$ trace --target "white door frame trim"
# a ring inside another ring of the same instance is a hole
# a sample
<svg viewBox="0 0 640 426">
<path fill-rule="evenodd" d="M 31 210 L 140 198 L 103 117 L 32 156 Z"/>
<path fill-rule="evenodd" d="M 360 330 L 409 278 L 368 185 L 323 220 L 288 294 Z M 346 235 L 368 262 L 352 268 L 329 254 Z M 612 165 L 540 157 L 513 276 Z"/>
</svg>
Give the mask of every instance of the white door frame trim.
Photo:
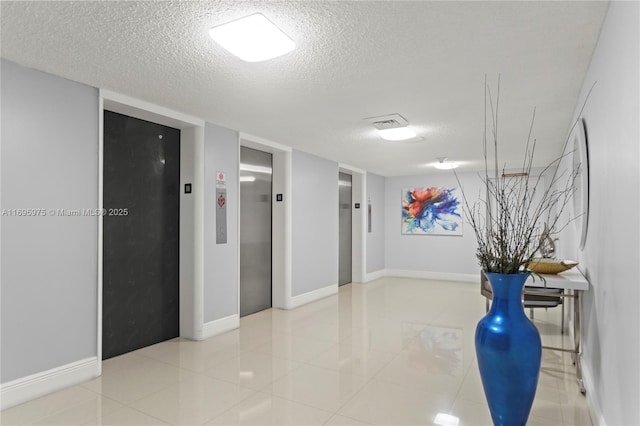
<svg viewBox="0 0 640 426">
<path fill-rule="evenodd" d="M 272 308 L 290 309 L 294 307 L 291 288 L 292 284 L 292 258 L 291 247 L 292 225 L 291 221 L 292 217 L 292 148 L 263 138 L 240 132 L 238 150 L 243 146 L 271 153 L 273 157 L 273 169 L 272 182 L 273 186 L 272 213 Z M 240 302 L 240 278 L 238 265 L 238 305 Z M 281 202 L 276 201 L 276 194 L 282 194 L 283 198 Z M 238 204 L 238 223 L 240 227 L 240 208 Z M 238 251 L 238 260 L 241 255 Z M 237 250 L 240 251 L 240 243 Z"/>
<path fill-rule="evenodd" d="M 347 164 L 339 163 L 339 171 L 352 175 L 352 283 L 361 283 L 365 282 L 366 274 L 366 238 L 367 234 L 366 211 L 367 206 L 366 199 L 366 171 Z M 356 203 L 360 205 L 359 209 L 353 208 Z"/>
<path fill-rule="evenodd" d="M 204 120 L 154 104 L 104 89 L 100 89 L 99 97 L 98 202 L 99 209 L 104 209 L 103 189 L 104 157 L 104 110 L 108 110 L 141 119 L 180 129 L 181 133 L 180 188 L 180 292 L 180 336 L 193 339 L 202 334 L 203 324 L 203 312 L 204 216 Z M 103 261 L 103 218 L 98 216 L 98 248 L 97 307 L 97 355 L 99 375 L 102 369 Z M 192 183 L 192 194 L 184 194 L 182 190 L 185 183 Z M 189 215 L 184 215 L 185 208 Z"/>
</svg>

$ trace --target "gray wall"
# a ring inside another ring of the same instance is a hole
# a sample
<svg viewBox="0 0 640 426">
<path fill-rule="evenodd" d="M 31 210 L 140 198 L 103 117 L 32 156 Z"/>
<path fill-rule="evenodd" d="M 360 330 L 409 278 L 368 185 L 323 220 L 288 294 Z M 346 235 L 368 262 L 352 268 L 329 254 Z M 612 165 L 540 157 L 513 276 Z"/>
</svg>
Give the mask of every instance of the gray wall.
<svg viewBox="0 0 640 426">
<path fill-rule="evenodd" d="M 46 217 L 2 217 L 1 262 L 1 382 L 5 382 L 96 355 L 97 279 L 97 217 L 54 217 L 49 211 Z M 96 89 L 1 60 L 1 100 L 2 144 L 1 209 L 96 209 L 98 204 L 98 93 Z"/>
<path fill-rule="evenodd" d="M 385 269 L 385 211 L 386 207 L 385 198 L 385 178 L 376 174 L 366 173 L 366 183 L 367 199 L 363 208 L 368 209 L 369 202 L 372 208 L 371 225 L 371 232 L 368 232 L 368 223 L 366 234 L 366 272 L 370 273 Z"/>
<path fill-rule="evenodd" d="M 238 200 L 238 175 L 239 153 L 238 132 L 231 130 L 206 122 L 204 148 L 205 160 L 204 251 L 204 323 L 232 315 L 238 314 Z M 227 205 L 227 244 L 216 244 L 216 171 L 220 171 L 226 173 Z"/>
<path fill-rule="evenodd" d="M 640 106 L 639 98 L 640 54 L 640 2 L 611 2 L 577 106 L 581 107 L 588 90 L 597 82 L 583 113 L 587 126 L 589 155 L 590 202 L 589 219 L 586 244 L 583 251 L 578 250 L 576 233 L 570 228 L 561 239 L 564 256 L 578 259 L 591 284 L 590 291 L 585 292 L 583 302 L 583 330 L 582 363 L 586 383 L 588 387 L 587 396 L 594 404 L 597 418 L 593 419 L 595 424 L 622 425 L 640 425 L 640 345 L 638 336 L 640 288 L 638 284 L 640 275 L 640 207 L 639 128 Z"/>
<path fill-rule="evenodd" d="M 338 277 L 338 163 L 299 151 L 294 150 L 292 154 L 292 297 L 332 285 L 337 285 Z"/>
<path fill-rule="evenodd" d="M 479 268 L 475 254 L 477 244 L 473 230 L 465 220 L 463 224 L 463 236 L 401 235 L 401 211 L 402 189 L 416 187 L 459 187 L 452 171 L 444 171 L 438 174 L 417 176 L 387 177 L 385 189 L 386 213 L 386 237 L 385 242 L 386 248 L 385 265 L 387 269 L 464 274 L 479 274 Z M 480 192 L 481 182 L 476 173 L 461 173 L 459 175 L 465 192 L 471 203 L 478 199 Z"/>
</svg>

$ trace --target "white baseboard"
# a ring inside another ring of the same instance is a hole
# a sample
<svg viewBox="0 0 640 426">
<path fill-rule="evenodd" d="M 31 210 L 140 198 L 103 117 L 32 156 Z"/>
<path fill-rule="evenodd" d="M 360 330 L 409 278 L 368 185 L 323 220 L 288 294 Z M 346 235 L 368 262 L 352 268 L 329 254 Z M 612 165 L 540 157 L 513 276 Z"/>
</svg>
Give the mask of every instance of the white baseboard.
<svg viewBox="0 0 640 426">
<path fill-rule="evenodd" d="M 289 301 L 287 309 L 293 309 L 298 307 L 312 302 L 332 295 L 338 292 L 338 284 L 333 284 L 307 293 L 296 296 L 291 297 Z"/>
<path fill-rule="evenodd" d="M 593 425 L 606 426 L 606 422 L 603 415 L 602 409 L 598 400 L 594 395 L 598 395 L 597 388 L 593 381 L 593 376 L 590 371 L 584 363 L 581 363 L 583 380 L 586 391 L 587 404 Z"/>
<path fill-rule="evenodd" d="M 48 370 L 43 372 L 37 373 L 7 382 L 0 385 L 0 409 L 5 409 L 53 392 L 87 381 L 99 376 L 99 363 L 97 357 L 91 357 Z"/>
<path fill-rule="evenodd" d="M 457 273 L 437 272 L 427 271 L 403 270 L 387 269 L 384 276 L 391 277 L 412 278 L 423 279 L 447 281 L 455 281 L 462 282 L 479 283 L 479 274 L 467 274 Z"/>
<path fill-rule="evenodd" d="M 387 270 L 383 269 L 381 270 L 380 270 L 369 273 L 366 274 L 362 282 L 363 283 L 367 283 L 383 277 L 388 276 Z"/>
<path fill-rule="evenodd" d="M 471 274 L 453 273 L 426 271 L 410 270 L 388 269 L 383 269 L 366 274 L 365 279 L 361 282 L 366 283 L 385 277 L 412 278 L 446 281 L 451 281 L 477 283 L 479 282 L 479 274 Z"/>
<path fill-rule="evenodd" d="M 204 340 L 217 335 L 239 328 L 240 324 L 239 314 L 235 314 L 229 316 L 218 319 L 204 324 L 201 331 L 196 333 L 195 340 Z"/>
</svg>

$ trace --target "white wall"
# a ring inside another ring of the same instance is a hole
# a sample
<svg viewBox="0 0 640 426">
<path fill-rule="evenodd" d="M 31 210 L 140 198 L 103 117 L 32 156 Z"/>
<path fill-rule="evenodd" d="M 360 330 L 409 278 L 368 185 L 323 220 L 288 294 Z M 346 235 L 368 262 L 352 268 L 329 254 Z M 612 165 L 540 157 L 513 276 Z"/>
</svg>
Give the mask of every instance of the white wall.
<svg viewBox="0 0 640 426">
<path fill-rule="evenodd" d="M 1 379 L 2 383 L 96 356 L 98 250 L 97 246 L 98 220 L 96 216 L 72 217 L 55 217 L 49 209 L 94 209 L 98 207 L 98 91 L 90 87 L 14 64 L 3 59 L 1 65 L 2 178 L 1 209 L 45 209 L 47 217 L 2 217 L 1 302 Z"/>
<path fill-rule="evenodd" d="M 237 132 L 208 123 L 205 124 L 205 142 L 204 151 L 205 161 L 204 242 L 204 283 L 203 287 L 204 311 L 204 321 L 206 325 L 212 321 L 238 314 L 238 238 L 239 234 L 238 221 L 239 195 L 238 186 L 239 145 Z M 224 172 L 226 176 L 226 185 L 227 197 L 226 202 L 227 244 L 216 244 L 216 171 Z"/>
<path fill-rule="evenodd" d="M 371 207 L 371 232 L 368 232 L 369 226 L 367 221 L 366 232 L 367 249 L 366 252 L 366 272 L 371 273 L 384 270 L 385 266 L 385 212 L 386 208 L 385 197 L 385 178 L 381 176 L 371 173 L 367 173 L 366 177 L 367 181 L 366 186 L 367 194 L 367 198 L 363 204 L 365 211 L 365 219 L 368 215 L 367 210 L 370 203 Z"/>
<path fill-rule="evenodd" d="M 338 249 L 338 163 L 299 151 L 294 150 L 292 156 L 292 296 L 297 296 L 334 286 L 337 292 L 338 274 L 338 259 L 336 254 Z"/>
<path fill-rule="evenodd" d="M 588 396 L 595 415 L 594 424 L 609 425 L 640 425 L 640 355 L 639 340 L 640 264 L 640 170 L 638 166 L 640 138 L 639 124 L 640 66 L 640 2 L 611 2 L 577 107 L 581 107 L 588 90 L 597 82 L 583 114 L 587 126 L 589 155 L 590 201 L 588 233 L 585 248 L 581 253 L 574 242 L 572 246 L 568 241 L 577 241 L 571 228 L 561 239 L 563 256 L 576 256 L 591 285 L 583 300 L 582 364 Z"/>
<path fill-rule="evenodd" d="M 417 187 L 440 187 L 453 188 L 459 186 L 452 171 L 445 171 L 431 175 L 387 177 L 385 184 L 385 199 L 386 205 L 385 220 L 386 238 L 385 267 L 391 275 L 408 275 L 410 270 L 413 276 L 417 276 L 459 280 L 477 280 L 479 269 L 475 254 L 477 246 L 474 231 L 466 221 L 463 224 L 463 236 L 402 235 L 401 231 L 402 203 L 402 189 Z M 481 181 L 476 173 L 461 173 L 459 176 L 466 194 L 471 204 L 478 199 L 481 187 Z"/>
</svg>

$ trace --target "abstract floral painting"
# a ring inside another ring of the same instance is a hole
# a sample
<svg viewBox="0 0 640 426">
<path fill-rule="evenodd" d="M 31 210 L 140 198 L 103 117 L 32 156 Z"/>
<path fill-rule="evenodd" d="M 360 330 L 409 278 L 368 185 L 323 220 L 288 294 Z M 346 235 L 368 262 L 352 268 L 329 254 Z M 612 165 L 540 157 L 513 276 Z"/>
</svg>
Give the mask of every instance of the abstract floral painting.
<svg viewBox="0 0 640 426">
<path fill-rule="evenodd" d="M 403 189 L 402 210 L 402 234 L 431 235 L 462 235 L 462 219 L 459 199 L 456 188 L 428 187 L 421 188 Z"/>
</svg>

